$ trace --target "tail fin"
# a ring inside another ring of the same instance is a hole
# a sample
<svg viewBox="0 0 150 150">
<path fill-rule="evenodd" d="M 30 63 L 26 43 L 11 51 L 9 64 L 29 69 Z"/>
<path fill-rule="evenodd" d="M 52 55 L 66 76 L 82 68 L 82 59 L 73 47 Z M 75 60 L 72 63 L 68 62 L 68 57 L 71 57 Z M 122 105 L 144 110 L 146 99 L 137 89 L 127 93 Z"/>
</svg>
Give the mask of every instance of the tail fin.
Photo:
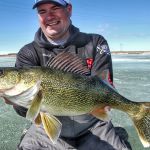
<svg viewBox="0 0 150 150">
<path fill-rule="evenodd" d="M 138 110 L 137 114 L 133 116 L 132 115 L 132 119 L 136 128 L 140 139 L 144 147 L 150 147 L 150 103 L 148 102 L 143 102 L 145 103 L 141 103 L 140 108 L 140 110 Z"/>
</svg>

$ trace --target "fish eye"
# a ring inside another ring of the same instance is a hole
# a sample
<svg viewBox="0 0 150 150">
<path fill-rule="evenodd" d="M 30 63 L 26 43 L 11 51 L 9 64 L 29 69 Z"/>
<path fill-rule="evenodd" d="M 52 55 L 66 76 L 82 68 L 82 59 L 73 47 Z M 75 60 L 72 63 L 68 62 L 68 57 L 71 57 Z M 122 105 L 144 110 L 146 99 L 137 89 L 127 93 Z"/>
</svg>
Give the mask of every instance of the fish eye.
<svg viewBox="0 0 150 150">
<path fill-rule="evenodd" d="M 4 70 L 2 69 L 0 69 L 0 76 L 3 76 L 4 74 Z"/>
</svg>

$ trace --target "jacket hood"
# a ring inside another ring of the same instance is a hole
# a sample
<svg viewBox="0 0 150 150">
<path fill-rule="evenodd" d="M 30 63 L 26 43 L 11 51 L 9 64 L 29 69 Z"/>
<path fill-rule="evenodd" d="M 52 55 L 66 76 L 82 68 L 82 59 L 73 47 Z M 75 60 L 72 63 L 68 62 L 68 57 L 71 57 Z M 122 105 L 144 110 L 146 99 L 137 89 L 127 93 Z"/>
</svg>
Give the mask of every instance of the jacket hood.
<svg viewBox="0 0 150 150">
<path fill-rule="evenodd" d="M 54 45 L 53 45 L 49 42 L 44 34 L 41 29 L 42 28 L 39 28 L 35 35 L 34 40 L 41 48 L 46 48 L 55 47 L 59 47 L 59 44 L 58 46 Z M 70 39 L 69 37 L 68 41 L 63 45 L 66 46 L 76 39 L 75 37 L 78 35 L 79 31 L 79 29 L 72 25 L 70 25 L 69 29 L 71 34 Z"/>
</svg>

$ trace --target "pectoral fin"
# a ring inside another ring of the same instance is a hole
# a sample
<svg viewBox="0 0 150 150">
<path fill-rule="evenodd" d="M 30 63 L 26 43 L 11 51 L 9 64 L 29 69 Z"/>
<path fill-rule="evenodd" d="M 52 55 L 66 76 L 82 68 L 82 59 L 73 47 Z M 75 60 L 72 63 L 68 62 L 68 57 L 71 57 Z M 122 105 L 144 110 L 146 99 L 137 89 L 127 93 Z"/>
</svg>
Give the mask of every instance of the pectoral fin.
<svg viewBox="0 0 150 150">
<path fill-rule="evenodd" d="M 40 112 L 34 121 L 37 126 L 38 126 L 42 123 L 41 116 L 41 115 Z"/>
<path fill-rule="evenodd" d="M 58 119 L 56 117 L 48 115 L 48 114 L 41 112 L 40 111 L 41 117 L 41 119 L 46 133 L 52 142 L 55 144 L 59 136 L 61 131 L 62 125 Z"/>
<path fill-rule="evenodd" d="M 106 107 L 99 107 L 95 109 L 91 112 L 92 115 L 99 119 L 101 119 L 105 121 L 109 120 L 109 118 L 108 114 L 110 110 L 110 107 L 108 106 L 104 106 Z"/>
<path fill-rule="evenodd" d="M 42 92 L 41 89 L 32 101 L 31 105 L 28 110 L 26 116 L 27 119 L 32 121 L 36 119 L 40 111 L 40 107 L 42 102 Z"/>
</svg>

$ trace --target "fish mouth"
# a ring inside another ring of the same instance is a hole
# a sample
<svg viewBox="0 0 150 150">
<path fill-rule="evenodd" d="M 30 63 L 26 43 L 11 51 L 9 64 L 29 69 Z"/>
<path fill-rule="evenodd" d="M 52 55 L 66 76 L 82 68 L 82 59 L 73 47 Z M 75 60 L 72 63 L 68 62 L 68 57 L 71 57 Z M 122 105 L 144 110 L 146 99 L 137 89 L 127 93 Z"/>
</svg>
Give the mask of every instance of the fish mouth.
<svg viewBox="0 0 150 150">
<path fill-rule="evenodd" d="M 5 92 L 10 90 L 14 88 L 13 86 L 12 88 L 2 89 L 0 89 L 0 96 L 2 96 Z"/>
<path fill-rule="evenodd" d="M 7 89 L 3 90 L 5 89 L 0 89 L 0 93 L 4 93 L 6 90 Z"/>
<path fill-rule="evenodd" d="M 1 90 L 0 88 L 0 97 L 1 97 L 5 94 L 3 93 L 7 90 Z"/>
</svg>

